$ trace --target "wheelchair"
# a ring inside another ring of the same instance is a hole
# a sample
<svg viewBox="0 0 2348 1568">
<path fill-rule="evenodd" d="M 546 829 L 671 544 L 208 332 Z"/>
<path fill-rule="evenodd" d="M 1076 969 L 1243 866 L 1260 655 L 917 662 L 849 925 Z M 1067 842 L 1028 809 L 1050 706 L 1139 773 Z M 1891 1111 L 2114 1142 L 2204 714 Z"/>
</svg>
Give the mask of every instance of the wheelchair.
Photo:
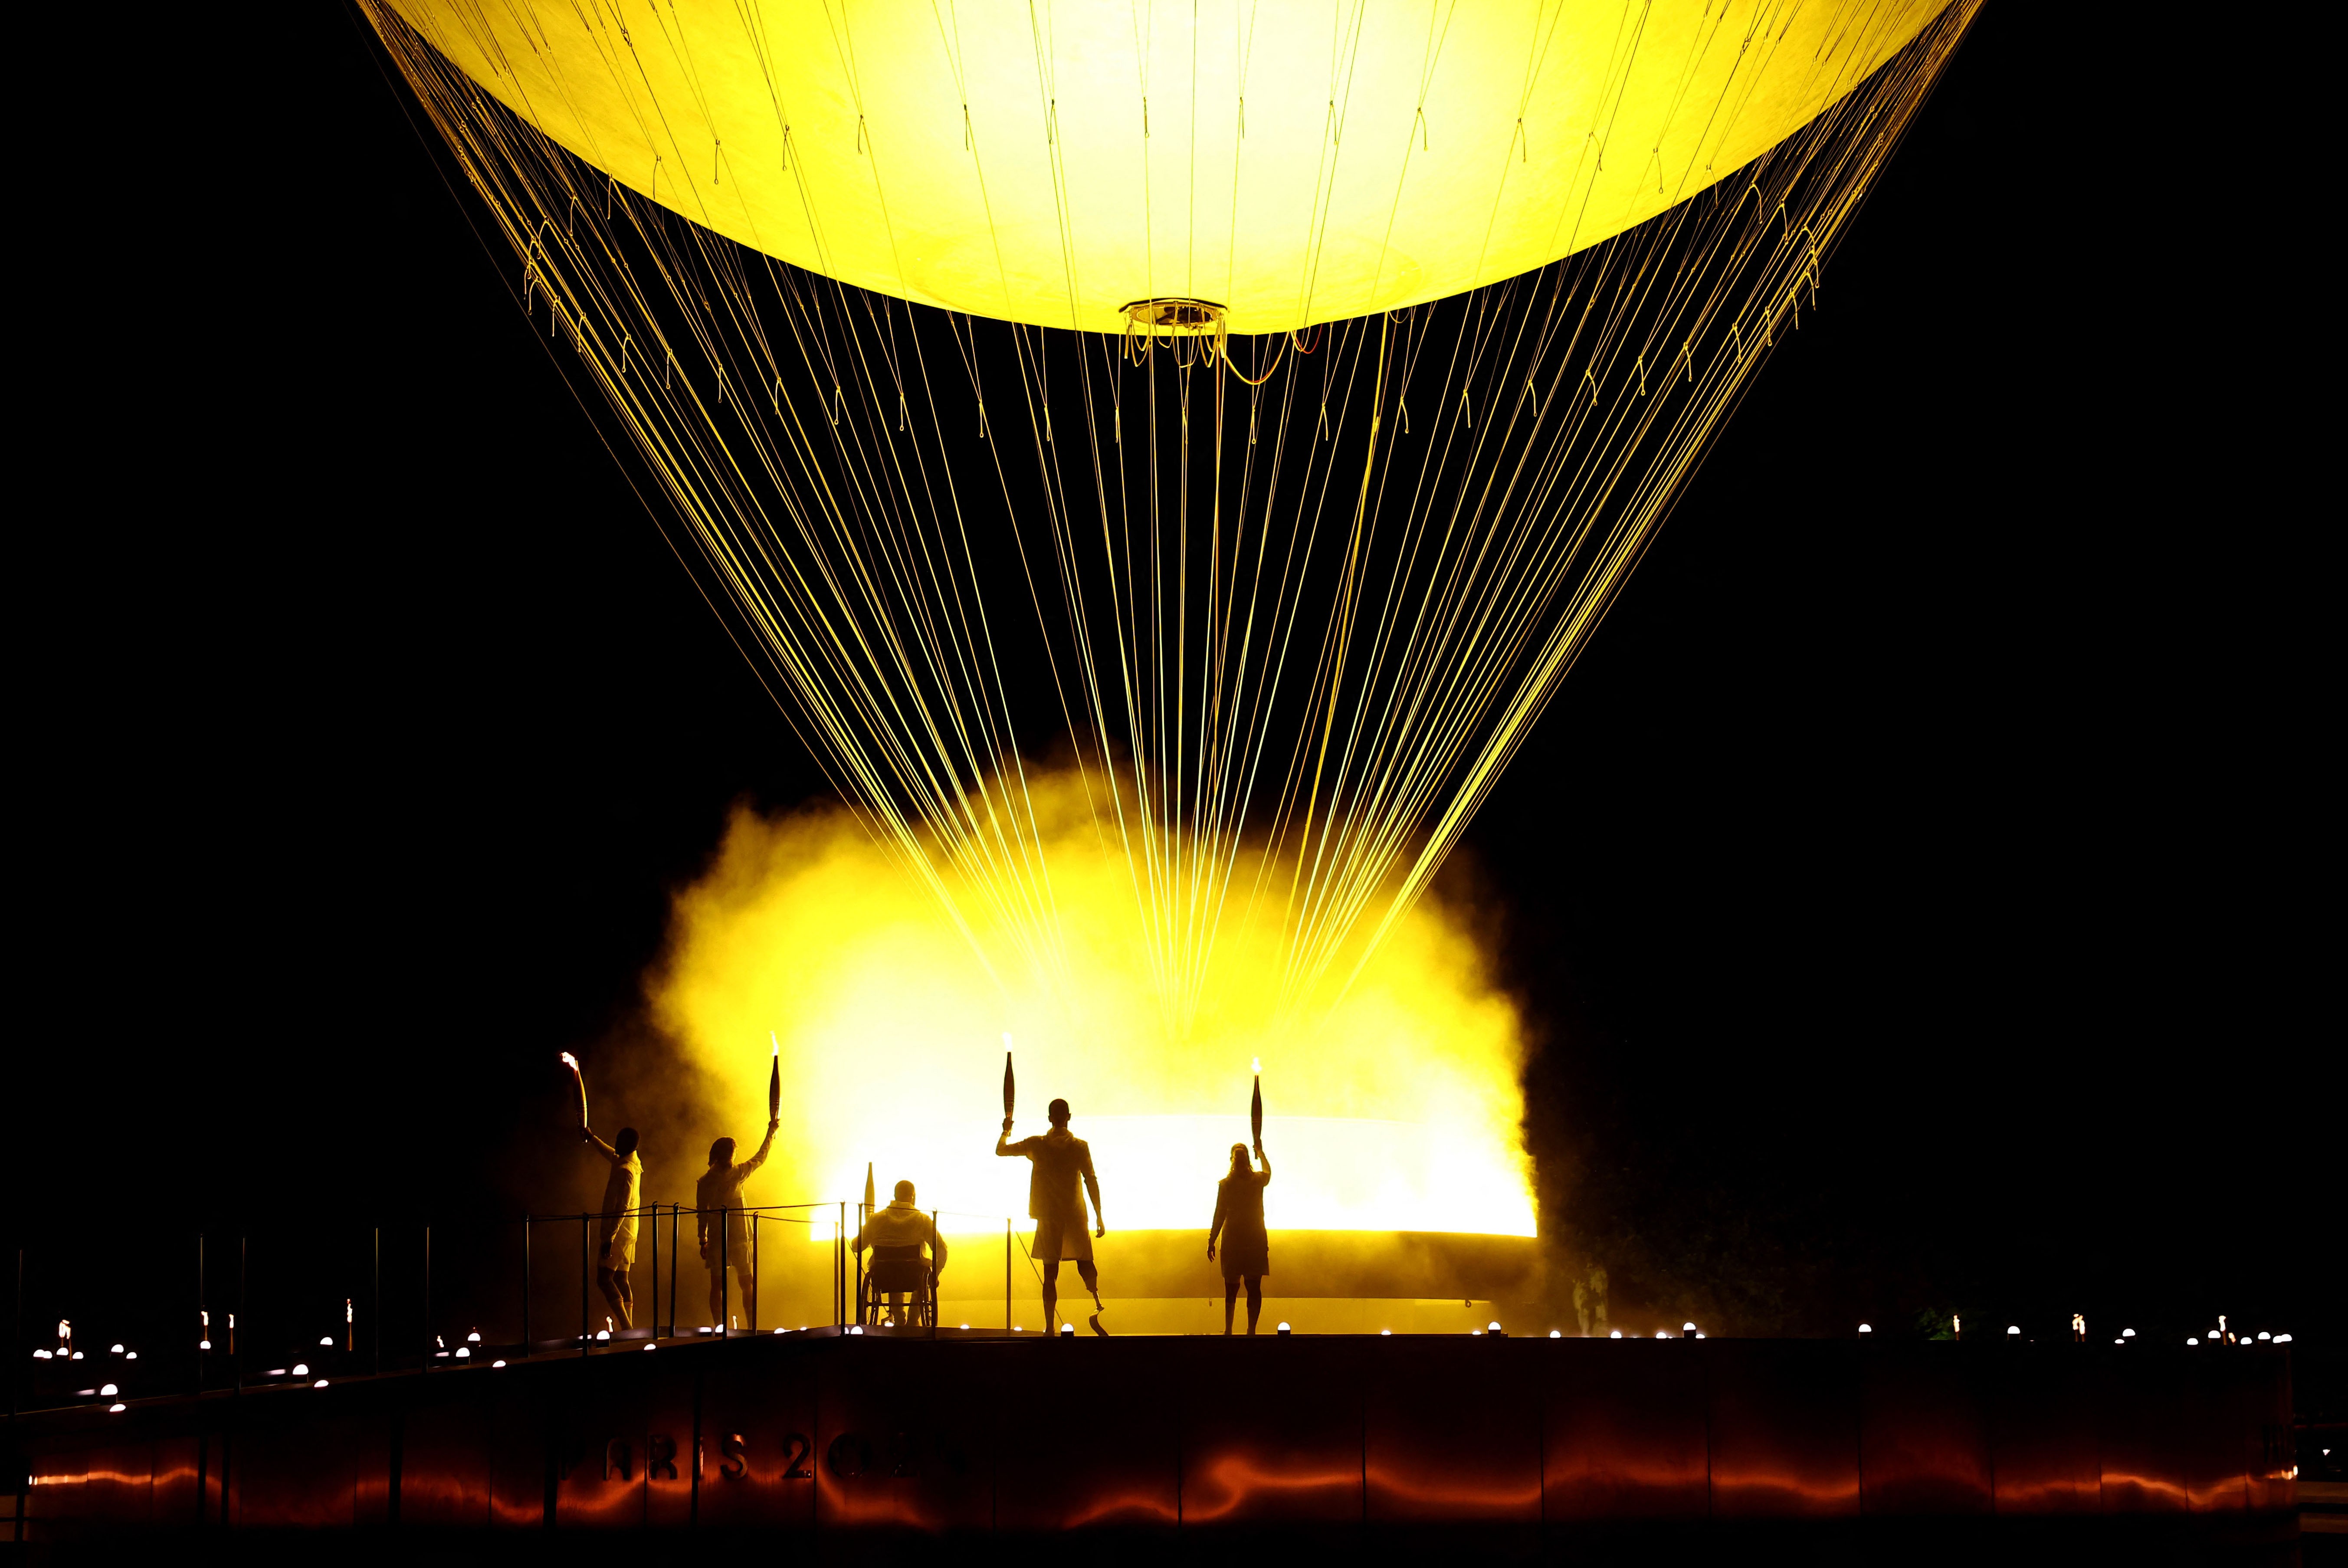
<svg viewBox="0 0 2348 1568">
<path fill-rule="evenodd" d="M 884 1298 L 894 1293 L 909 1297 L 897 1326 L 936 1327 L 935 1277 L 920 1244 L 871 1246 L 863 1272 L 860 1294 L 858 1322 L 869 1327 L 879 1326 L 889 1310 Z"/>
</svg>

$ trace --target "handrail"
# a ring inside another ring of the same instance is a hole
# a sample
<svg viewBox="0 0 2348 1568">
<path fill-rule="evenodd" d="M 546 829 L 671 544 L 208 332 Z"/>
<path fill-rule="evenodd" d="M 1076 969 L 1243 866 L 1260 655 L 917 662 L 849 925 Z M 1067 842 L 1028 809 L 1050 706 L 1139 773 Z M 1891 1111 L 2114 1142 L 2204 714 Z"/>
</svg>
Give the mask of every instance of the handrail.
<svg viewBox="0 0 2348 1568">
<path fill-rule="evenodd" d="M 283 1223 L 193 1229 L 193 1288 L 183 1303 L 119 1304 L 98 1284 L 46 1274 L 36 1247 L 25 1248 L 16 1275 L 9 1359 L 11 1411 L 100 1402 L 81 1387 L 119 1384 L 123 1398 L 274 1386 L 302 1365 L 330 1379 L 400 1370 L 440 1371 L 562 1351 L 583 1357 L 622 1342 L 639 1349 L 671 1338 L 734 1333 L 736 1278 L 743 1280 L 747 1326 L 765 1331 L 759 1237 L 767 1222 L 805 1226 L 810 1241 L 831 1245 L 829 1262 L 793 1244 L 776 1284 L 806 1307 L 808 1288 L 829 1270 L 829 1324 L 844 1331 L 859 1315 L 865 1257 L 850 1242 L 881 1205 L 838 1199 L 712 1206 L 646 1200 L 613 1215 L 593 1209 L 500 1215 L 482 1211 L 383 1223 L 352 1213 L 288 1216 Z M 634 1221 L 638 1251 L 627 1274 L 636 1290 L 609 1296 L 608 1328 L 597 1330 L 598 1231 L 623 1217 Z M 685 1322 L 690 1282 L 680 1279 L 689 1215 L 696 1242 L 716 1219 L 708 1258 L 719 1321 L 704 1329 Z M 539 1226 L 578 1227 L 578 1331 L 547 1337 L 546 1308 L 567 1318 L 570 1234 L 558 1231 L 551 1264 Z M 73 1317 L 86 1361 L 36 1360 L 36 1318 Z M 1005 1330 L 1012 1325 L 1011 1279 L 1024 1221 L 1005 1214 Z M 996 1213 L 922 1205 L 933 1226 L 952 1218 L 991 1232 Z M 126 1341 L 144 1356 L 110 1356 L 89 1346 Z M 274 1259 L 268 1274 L 248 1278 L 246 1254 Z M 733 1243 L 747 1228 L 747 1273 Z"/>
</svg>

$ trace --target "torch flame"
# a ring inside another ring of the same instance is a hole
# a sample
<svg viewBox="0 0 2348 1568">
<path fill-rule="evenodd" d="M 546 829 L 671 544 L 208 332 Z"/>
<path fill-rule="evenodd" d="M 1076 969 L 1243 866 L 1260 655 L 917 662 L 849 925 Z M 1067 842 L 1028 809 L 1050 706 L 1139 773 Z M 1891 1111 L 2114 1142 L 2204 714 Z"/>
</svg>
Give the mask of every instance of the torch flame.
<svg viewBox="0 0 2348 1568">
<path fill-rule="evenodd" d="M 575 1073 L 580 1071 L 580 1065 L 575 1057 L 569 1051 L 561 1052 L 561 1059 L 564 1065 Z"/>
<path fill-rule="evenodd" d="M 775 1031 L 770 1029 L 771 1059 L 779 1059 L 779 1043 Z"/>
<path fill-rule="evenodd" d="M 1261 1066 L 1260 1057 L 1251 1057 L 1251 1072 L 1260 1075 L 1261 1071 Z"/>
</svg>

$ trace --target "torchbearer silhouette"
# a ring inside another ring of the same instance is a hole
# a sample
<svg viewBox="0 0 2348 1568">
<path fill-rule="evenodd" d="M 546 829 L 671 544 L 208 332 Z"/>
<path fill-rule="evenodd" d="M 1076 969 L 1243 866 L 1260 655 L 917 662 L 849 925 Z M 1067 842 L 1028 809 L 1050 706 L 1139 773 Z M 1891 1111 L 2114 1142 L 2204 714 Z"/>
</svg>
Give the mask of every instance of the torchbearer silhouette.
<svg viewBox="0 0 2348 1568">
<path fill-rule="evenodd" d="M 873 1211 L 868 1178 L 868 1217 L 851 1244 L 860 1256 L 870 1246 L 873 1259 L 865 1279 L 860 1320 L 877 1323 L 883 1296 L 890 1323 L 901 1327 L 920 1321 L 934 1326 L 936 1285 L 948 1259 L 948 1247 L 937 1231 L 933 1217 L 915 1207 L 916 1187 L 911 1181 L 896 1181 L 891 1204 Z"/>
<path fill-rule="evenodd" d="M 1068 1132 L 1071 1109 L 1065 1099 L 1055 1099 L 1046 1110 L 1052 1125 L 1050 1132 L 1012 1143 L 1008 1138 L 1014 1119 L 1006 1113 L 994 1153 L 1000 1157 L 1025 1157 L 1031 1161 L 1030 1215 L 1037 1223 L 1032 1255 L 1043 1269 L 1042 1293 L 1047 1333 L 1056 1332 L 1058 1267 L 1064 1259 L 1075 1259 L 1081 1280 L 1094 1298 L 1097 1311 L 1088 1321 L 1095 1334 L 1107 1336 L 1098 1315 L 1104 1310 L 1091 1242 L 1106 1235 L 1099 1188 L 1087 1143 Z M 1097 1223 L 1090 1235 L 1086 1235 L 1085 1197 L 1088 1192 Z M 1006 1104 L 1012 1089 L 1006 1072 Z"/>
<path fill-rule="evenodd" d="M 630 1274 L 636 1243 L 643 1166 L 637 1152 L 640 1138 L 635 1128 L 622 1128 L 613 1141 L 608 1144 L 582 1126 L 582 1137 L 612 1167 L 600 1210 L 597 1284 L 621 1329 L 632 1327 L 633 1293 Z"/>
<path fill-rule="evenodd" d="M 561 1058 L 573 1073 L 579 1087 L 582 1136 L 612 1167 L 600 1209 L 597 1285 L 620 1328 L 632 1327 L 633 1295 L 630 1274 L 635 1245 L 643 1168 L 637 1154 L 639 1136 L 634 1128 L 623 1128 L 610 1144 L 592 1134 L 588 1119 L 582 1072 L 575 1057 L 566 1051 Z"/>
<path fill-rule="evenodd" d="M 730 1264 L 741 1296 L 746 1321 L 755 1312 L 757 1284 L 752 1264 L 747 1221 L 742 1211 L 743 1184 L 768 1158 L 778 1125 L 778 1117 L 771 1116 L 767 1132 L 756 1154 L 746 1161 L 735 1162 L 736 1140 L 729 1137 L 716 1139 L 709 1150 L 709 1167 L 696 1181 L 697 1237 L 701 1255 L 710 1272 L 709 1302 L 712 1325 L 726 1328 L 722 1269 Z M 722 1246 L 716 1245 L 721 1211 L 724 1227 Z"/>
<path fill-rule="evenodd" d="M 1268 1236 L 1263 1212 L 1263 1191 L 1272 1176 L 1262 1142 L 1262 1112 L 1259 1060 L 1251 1101 L 1251 1124 L 1258 1169 L 1250 1165 L 1248 1146 L 1235 1143 L 1231 1149 L 1231 1171 L 1219 1182 L 1216 1207 L 1207 1244 L 1207 1258 L 1216 1260 L 1218 1237 L 1221 1237 L 1221 1264 L 1225 1288 L 1225 1334 L 1231 1334 L 1238 1292 L 1244 1282 L 1248 1301 L 1249 1336 L 1255 1336 L 1262 1309 L 1262 1280 L 1268 1272 Z"/>
</svg>

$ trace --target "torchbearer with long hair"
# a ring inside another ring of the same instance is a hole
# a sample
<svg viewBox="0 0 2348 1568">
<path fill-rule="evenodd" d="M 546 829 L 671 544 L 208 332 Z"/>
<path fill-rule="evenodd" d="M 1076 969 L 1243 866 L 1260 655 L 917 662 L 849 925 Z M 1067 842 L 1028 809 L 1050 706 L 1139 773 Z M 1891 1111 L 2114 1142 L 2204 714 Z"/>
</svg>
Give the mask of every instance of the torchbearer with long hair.
<svg viewBox="0 0 2348 1568">
<path fill-rule="evenodd" d="M 1238 1293 L 1243 1282 L 1248 1298 L 1248 1335 L 1256 1335 L 1262 1308 L 1262 1280 L 1269 1271 L 1267 1231 L 1263 1210 L 1263 1191 L 1272 1176 L 1262 1142 L 1262 1115 L 1260 1063 L 1251 1101 L 1251 1121 L 1255 1163 L 1251 1167 L 1246 1144 L 1231 1145 L 1230 1171 L 1218 1184 L 1217 1202 L 1207 1244 L 1207 1259 L 1215 1262 L 1220 1236 L 1225 1292 L 1225 1334 L 1231 1335 Z"/>
<path fill-rule="evenodd" d="M 744 1183 L 768 1159 L 779 1123 L 778 1116 L 772 1115 L 758 1150 L 747 1161 L 735 1161 L 736 1141 L 730 1137 L 718 1138 L 710 1147 L 708 1167 L 696 1182 L 697 1233 L 701 1255 L 710 1272 L 709 1304 L 712 1325 L 726 1329 L 723 1268 L 731 1265 L 747 1322 L 755 1312 L 757 1286 L 747 1220 L 742 1209 Z"/>
</svg>

